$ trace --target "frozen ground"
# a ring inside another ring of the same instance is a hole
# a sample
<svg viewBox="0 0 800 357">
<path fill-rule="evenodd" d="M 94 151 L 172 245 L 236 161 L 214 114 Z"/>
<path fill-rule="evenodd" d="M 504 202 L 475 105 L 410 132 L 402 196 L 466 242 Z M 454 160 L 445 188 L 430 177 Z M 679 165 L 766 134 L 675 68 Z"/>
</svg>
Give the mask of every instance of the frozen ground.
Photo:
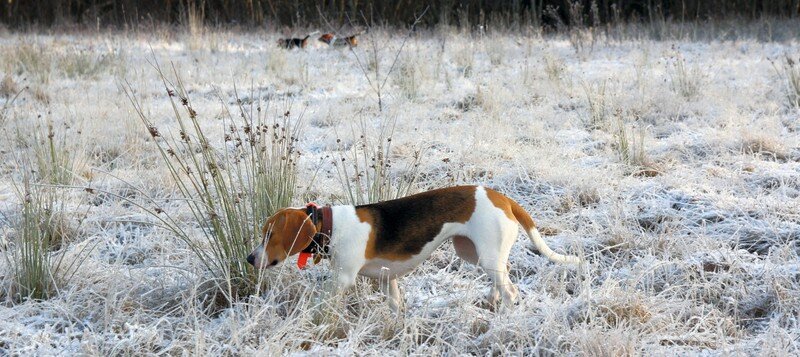
<svg viewBox="0 0 800 357">
<path fill-rule="evenodd" d="M 297 201 L 336 202 L 343 192 L 329 162 L 339 139 L 351 144 L 353 126 L 396 119 L 394 160 L 406 161 L 415 149 L 423 149 L 420 189 L 463 183 L 485 184 L 506 193 L 533 213 L 552 248 L 583 255 L 588 263 L 578 269 L 555 265 L 532 253 L 527 239 L 519 238 L 511 257 L 511 275 L 521 292 L 520 303 L 507 311 L 491 312 L 479 306 L 490 285 L 481 271 L 459 260 L 447 245 L 416 271 L 400 281 L 408 309 L 396 320 L 375 288 L 364 280 L 351 293 L 339 322 L 332 326 L 312 324 L 308 311 L 326 273 L 326 263 L 300 273 L 291 263 L 266 276 L 280 287 L 211 314 L 196 293 L 205 277 L 183 242 L 142 222 L 151 218 L 122 200 L 74 189 L 66 195 L 74 238 L 64 249 L 70 255 L 86 244 L 97 245 L 71 282 L 51 300 L 0 305 L 0 354 L 31 354 L 277 354 L 289 352 L 383 354 L 432 353 L 560 353 L 596 355 L 693 353 L 778 355 L 798 352 L 800 341 L 800 112 L 787 106 L 782 85 L 771 61 L 800 56 L 799 42 L 602 40 L 578 54 L 566 37 L 527 37 L 517 34 L 467 35 L 448 30 L 410 38 L 383 92 L 383 113 L 353 53 L 345 49 L 314 48 L 288 51 L 275 48 L 276 33 L 245 34 L 212 32 L 196 37 L 165 32 L 151 34 L 83 35 L 0 35 L 3 76 L 23 92 L 12 104 L 8 90 L 0 99 L 7 106 L 0 148 L 0 234 L 5 246 L 15 233 L 9 223 L 19 209 L 11 181 L 20 178 L 14 157 L 26 153 L 11 137 L 27 134 L 50 119 L 80 151 L 75 183 L 135 198 L 127 183 L 164 198 L 175 191 L 166 169 L 120 85 L 127 80 L 163 133 L 175 125 L 168 99 L 150 62 L 174 63 L 203 122 L 222 147 L 222 102 L 234 103 L 234 84 L 241 97 L 271 97 L 274 110 L 302 113 L 306 125 L 300 138 L 302 195 Z M 381 73 L 387 71 L 403 38 L 375 31 Z M 40 43 L 43 66 L 21 69 L 8 54 Z M 366 36 L 357 51 L 365 68 L 374 69 L 370 36 Z M 0 266 L 3 284 L 9 284 L 9 268 L 5 259 Z M 306 193 L 306 185 L 320 164 L 321 170 Z M 193 226 L 190 215 L 172 212 Z"/>
</svg>

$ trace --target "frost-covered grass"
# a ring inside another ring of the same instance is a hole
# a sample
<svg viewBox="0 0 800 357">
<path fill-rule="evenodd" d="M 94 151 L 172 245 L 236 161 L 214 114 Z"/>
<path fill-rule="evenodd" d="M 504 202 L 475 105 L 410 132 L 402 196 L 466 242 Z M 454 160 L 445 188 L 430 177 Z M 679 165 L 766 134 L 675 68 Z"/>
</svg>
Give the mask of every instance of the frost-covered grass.
<svg viewBox="0 0 800 357">
<path fill-rule="evenodd" d="M 14 157 L 32 150 L 17 140 L 52 122 L 56 139 L 65 135 L 72 150 L 71 188 L 61 188 L 60 219 L 75 230 L 56 252 L 76 259 L 89 243 L 94 247 L 77 272 L 48 299 L 16 303 L 11 295 L 0 296 L 0 352 L 12 354 L 143 354 L 148 353 L 239 354 L 301 352 L 337 354 L 356 353 L 563 353 L 597 355 L 696 353 L 743 354 L 798 353 L 800 335 L 800 111 L 787 100 L 786 78 L 772 64 L 800 55 L 797 38 L 775 43 L 743 38 L 733 41 L 658 41 L 597 38 L 577 55 L 568 37 L 526 36 L 513 32 L 469 36 L 452 30 L 422 31 L 408 40 L 393 74 L 387 72 L 403 39 L 400 31 L 373 30 L 381 55 L 362 64 L 381 67 L 383 112 L 379 111 L 376 92 L 350 50 L 322 48 L 288 51 L 275 48 L 276 33 L 245 34 L 206 30 L 188 36 L 169 32 L 90 35 L 2 35 L 0 39 L 3 121 L 0 149 L 0 251 L 13 252 L 22 204 L 13 187 L 24 176 Z M 517 200 L 535 216 L 553 249 L 584 255 L 588 264 L 578 269 L 555 265 L 532 253 L 528 239 L 519 239 L 511 256 L 511 276 L 522 292 L 518 306 L 494 313 L 481 307 L 490 284 L 481 271 L 456 258 L 448 244 L 400 283 L 408 310 L 395 319 L 374 285 L 362 279 L 346 298 L 346 306 L 326 313 L 325 324 L 314 319 L 318 293 L 329 276 L 327 262 L 299 272 L 292 262 L 264 275 L 265 290 L 226 307 L 213 300 L 213 280 L 191 249 L 208 243 L 151 135 L 122 89 L 126 80 L 146 117 L 165 140 L 182 140 L 170 99 L 154 66 L 151 50 L 163 67 L 176 68 L 208 144 L 229 154 L 244 127 L 230 127 L 239 106 L 265 111 L 267 120 L 302 117 L 294 204 L 345 202 L 347 196 L 334 161 L 357 155 L 363 132 L 384 143 L 384 123 L 394 123 L 386 167 L 395 178 L 416 175 L 418 190 L 464 183 L 489 185 Z M 196 244 L 190 244 L 159 225 L 152 212 L 172 217 Z M 0 258 L 0 292 L 8 291 L 13 267 Z M 360 59 L 372 58 L 370 43 L 357 48 Z"/>
</svg>

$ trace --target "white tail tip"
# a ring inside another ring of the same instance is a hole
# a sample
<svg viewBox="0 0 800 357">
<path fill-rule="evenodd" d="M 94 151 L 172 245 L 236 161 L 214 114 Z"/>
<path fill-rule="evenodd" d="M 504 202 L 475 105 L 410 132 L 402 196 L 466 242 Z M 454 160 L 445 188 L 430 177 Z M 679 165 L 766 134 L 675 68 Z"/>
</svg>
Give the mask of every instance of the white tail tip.
<svg viewBox="0 0 800 357">
<path fill-rule="evenodd" d="M 550 249 L 545 242 L 536 228 L 534 228 L 529 232 L 529 236 L 532 242 L 538 251 L 552 262 L 564 264 L 572 264 L 576 265 L 581 263 L 582 261 L 579 257 L 570 255 L 565 255 L 557 253 Z"/>
</svg>

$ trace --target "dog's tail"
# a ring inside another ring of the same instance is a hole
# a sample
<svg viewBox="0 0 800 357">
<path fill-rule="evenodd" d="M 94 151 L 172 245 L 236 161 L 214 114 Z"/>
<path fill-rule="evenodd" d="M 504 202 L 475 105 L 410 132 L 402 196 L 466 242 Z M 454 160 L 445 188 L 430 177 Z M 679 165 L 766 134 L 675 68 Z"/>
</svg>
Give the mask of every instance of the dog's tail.
<svg viewBox="0 0 800 357">
<path fill-rule="evenodd" d="M 582 261 L 579 257 L 575 256 L 559 254 L 550 249 L 540 234 L 531 216 L 517 203 L 513 199 L 508 199 L 511 205 L 513 215 L 525 230 L 538 252 L 553 262 L 565 264 L 578 264 Z"/>
</svg>

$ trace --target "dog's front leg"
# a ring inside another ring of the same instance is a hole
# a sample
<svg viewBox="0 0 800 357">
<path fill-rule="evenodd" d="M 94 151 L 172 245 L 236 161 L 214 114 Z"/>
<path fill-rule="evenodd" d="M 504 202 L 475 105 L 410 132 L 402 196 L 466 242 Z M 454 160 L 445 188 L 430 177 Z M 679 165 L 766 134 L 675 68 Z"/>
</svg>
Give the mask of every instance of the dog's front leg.
<svg viewBox="0 0 800 357">
<path fill-rule="evenodd" d="M 319 296 L 320 300 L 317 305 L 320 309 L 323 316 L 319 316 L 318 321 L 324 321 L 326 316 L 330 317 L 334 315 L 338 315 L 343 309 L 343 299 L 344 295 L 349 289 L 355 285 L 357 273 L 353 273 L 352 269 L 346 269 L 336 268 L 334 271 L 334 277 L 325 283 L 322 294 Z"/>
</svg>

